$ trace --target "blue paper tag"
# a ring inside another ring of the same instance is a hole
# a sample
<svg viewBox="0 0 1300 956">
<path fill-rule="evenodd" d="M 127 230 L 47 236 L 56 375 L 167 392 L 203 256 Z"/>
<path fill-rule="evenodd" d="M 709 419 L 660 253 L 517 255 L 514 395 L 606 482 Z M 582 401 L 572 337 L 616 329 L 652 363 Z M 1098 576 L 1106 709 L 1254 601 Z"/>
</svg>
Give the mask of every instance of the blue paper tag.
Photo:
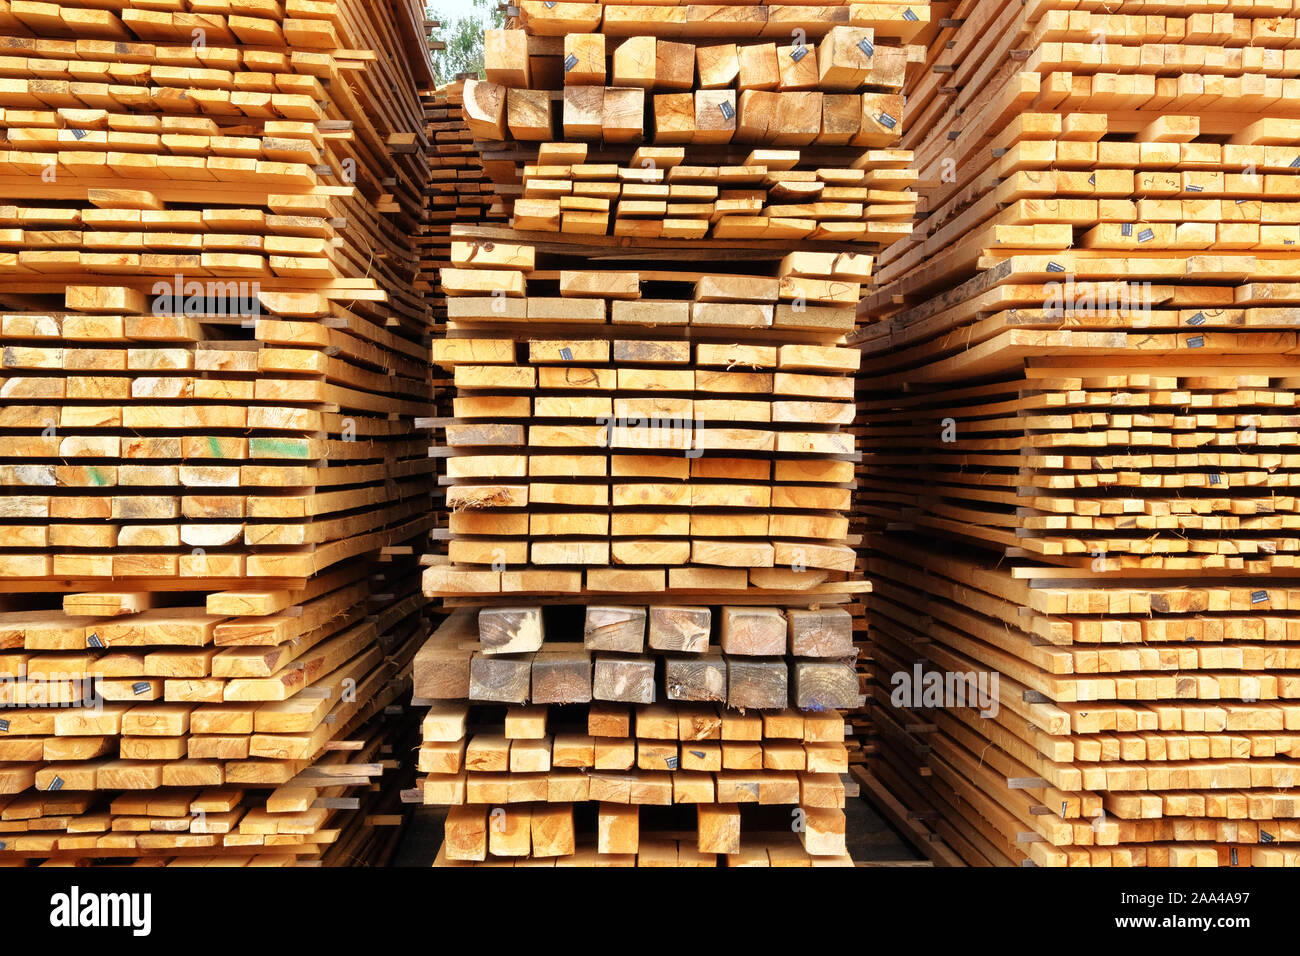
<svg viewBox="0 0 1300 956">
<path fill-rule="evenodd" d="M 734 109 L 729 101 L 724 101 L 720 103 L 720 109 L 724 117 L 729 120 L 733 118 L 735 114 Z"/>
<path fill-rule="evenodd" d="M 874 54 L 874 47 L 869 38 L 863 37 L 859 42 L 858 46 L 867 57 L 872 57 Z"/>
<path fill-rule="evenodd" d="M 799 62 L 807 53 L 807 47 L 803 45 L 797 45 L 792 48 L 788 56 L 795 62 Z"/>
<path fill-rule="evenodd" d="M 1254 604 L 1267 602 L 1269 598 L 1268 591 L 1266 590 L 1256 590 L 1251 593 L 1251 603 Z"/>
<path fill-rule="evenodd" d="M 87 646 L 94 648 L 103 648 L 106 646 L 98 634 L 92 633 L 87 639 Z"/>
<path fill-rule="evenodd" d="M 895 128 L 897 124 L 897 121 L 887 113 L 882 112 L 879 117 L 880 124 L 891 130 Z"/>
<path fill-rule="evenodd" d="M 1204 343 L 1204 337 L 1202 336 L 1189 337 L 1186 343 L 1188 348 L 1194 348 L 1192 349 L 1203 347 Z"/>
<path fill-rule="evenodd" d="M 1155 236 L 1154 231 L 1148 228 L 1139 233 L 1137 238 L 1139 242 L 1144 242 L 1152 240 Z"/>
<path fill-rule="evenodd" d="M 149 692 L 151 688 L 151 684 L 147 681 L 133 683 L 132 688 L 134 694 L 137 695 L 143 694 Z"/>
<path fill-rule="evenodd" d="M 564 69 L 566 73 L 572 70 L 573 67 L 577 65 L 578 59 L 575 54 L 570 53 L 566 58 L 564 62 Z"/>
<path fill-rule="evenodd" d="M 1206 318 L 1203 312 L 1198 312 L 1187 320 L 1187 324 L 1194 326 L 1199 326 L 1205 323 Z"/>
</svg>

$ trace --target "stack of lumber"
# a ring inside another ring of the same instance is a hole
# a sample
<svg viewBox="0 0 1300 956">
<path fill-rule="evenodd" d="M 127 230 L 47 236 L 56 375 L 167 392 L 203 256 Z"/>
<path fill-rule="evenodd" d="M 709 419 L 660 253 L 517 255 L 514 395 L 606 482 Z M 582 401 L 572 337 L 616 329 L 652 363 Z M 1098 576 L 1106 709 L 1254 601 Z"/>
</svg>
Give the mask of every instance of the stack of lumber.
<svg viewBox="0 0 1300 956">
<path fill-rule="evenodd" d="M 458 80 L 421 93 L 429 177 L 425 192 L 427 199 L 422 225 L 415 239 L 420 255 L 420 287 L 429 299 L 435 327 L 446 317 L 445 302 L 438 292 L 439 270 L 450 265 L 450 228 L 453 223 L 499 223 L 505 219 L 505 212 L 490 180 L 484 170 L 482 160 L 463 117 L 462 98 L 465 80 Z"/>
<path fill-rule="evenodd" d="M 0 850 L 5 860 L 127 858 L 269 862 L 313 861 L 355 821 L 349 788 L 366 787 L 384 771 L 384 712 L 409 687 L 410 661 L 426 628 L 413 545 L 429 526 L 430 466 L 412 420 L 429 412 L 430 378 L 421 341 L 431 315 L 413 285 L 419 262 L 409 240 L 421 218 L 427 169 L 417 86 L 431 84 L 417 5 L 314 1 L 205 3 L 157 5 L 10 3 L 0 13 L 4 77 L 0 247 L 0 574 L 8 584 L 0 605 Z"/>
<path fill-rule="evenodd" d="M 630 166 L 586 162 L 586 144 L 577 144 L 558 156 L 540 155 L 539 162 L 561 159 L 569 162 L 525 167 L 522 196 L 513 203 L 515 228 L 543 232 L 694 239 L 710 236 L 719 239 L 749 238 L 878 242 L 886 244 L 906 235 L 913 215 L 915 194 L 895 187 L 910 183 L 913 177 L 897 154 L 881 150 L 880 167 L 868 171 L 848 168 L 794 169 L 804 159 L 799 149 L 754 150 L 739 166 L 685 166 L 683 147 L 641 147 L 632 155 Z"/>
<path fill-rule="evenodd" d="M 14 866 L 36 858 L 59 864 L 79 859 L 121 863 L 132 860 L 152 865 L 233 866 L 354 865 L 376 861 L 388 848 L 375 827 L 394 822 L 368 812 L 386 795 L 391 804 L 398 791 L 393 750 L 386 741 L 394 736 L 394 719 L 382 713 L 397 697 L 402 685 L 395 685 L 365 709 L 362 718 L 335 725 L 337 735 L 356 739 L 330 741 L 324 756 L 303 766 L 288 783 L 272 787 L 256 772 L 257 761 L 227 762 L 224 777 L 193 761 L 186 776 L 175 761 L 163 764 L 161 781 L 147 761 L 133 760 L 98 770 L 98 780 L 66 762 L 46 769 L 67 776 L 64 784 L 55 776 L 7 802 L 0 817 L 0 864 Z M 135 737 L 122 739 L 123 746 L 165 742 L 163 721 L 176 718 L 177 710 L 134 708 L 128 716 L 132 722 L 158 718 Z M 63 736 L 69 751 L 87 738 Z M 270 735 L 255 735 L 264 743 Z"/>
<path fill-rule="evenodd" d="M 729 865 L 844 865 L 845 720 L 836 705 L 858 705 L 857 677 L 847 656 L 851 648 L 849 614 L 842 609 L 780 611 L 762 607 L 595 606 L 459 608 L 442 624 L 415 660 L 415 695 L 433 704 L 425 719 L 419 761 L 424 802 L 450 806 L 439 863 L 565 857 L 570 865 L 716 865 L 721 854 Z M 695 804 L 695 816 L 683 822 L 653 808 Z M 581 629 L 582 642 L 545 639 L 544 634 Z M 714 616 L 721 643 L 709 644 Z M 761 809 L 787 807 L 763 820 Z"/>
<path fill-rule="evenodd" d="M 849 593 L 856 554 L 845 542 L 855 447 L 838 427 L 851 421 L 857 350 L 829 344 L 848 330 L 868 256 L 793 252 L 778 264 L 782 277 L 686 270 L 541 269 L 533 246 L 479 241 L 453 242 L 452 267 L 441 272 L 454 336 L 434 341 L 433 361 L 454 369 L 455 418 L 438 422 L 445 438 L 450 534 L 445 561 L 425 572 L 425 591 L 432 594 L 621 592 L 791 590 Z"/>
<path fill-rule="evenodd" d="M 943 817 L 943 837 L 970 862 L 1052 865 L 1276 865 L 1296 863 L 1300 817 L 1287 793 L 1295 778 L 1297 594 L 1296 428 L 1297 347 L 1300 133 L 1295 66 L 1285 63 L 1300 21 L 1288 4 L 1229 4 L 1218 10 L 1121 2 L 1097 10 L 1042 0 L 1036 3 L 954 3 L 930 46 L 929 71 L 908 81 L 912 121 L 902 140 L 916 151 L 924 216 L 912 237 L 884 252 L 854 340 L 863 351 L 859 406 L 865 450 L 858 507 L 871 536 L 874 773 Z M 973 693 L 994 675 L 997 706 L 972 706 Z"/>
<path fill-rule="evenodd" d="M 414 239 L 419 256 L 419 271 L 415 288 L 423 293 L 431 318 L 431 334 L 442 333 L 447 314 L 446 297 L 441 286 L 441 270 L 451 266 L 451 227 L 456 224 L 491 224 L 503 222 L 505 213 L 482 164 L 482 160 L 466 124 L 461 106 L 464 82 L 463 78 L 433 89 L 421 91 L 428 170 L 423 217 Z M 453 414 L 454 383 L 448 371 L 433 367 L 431 418 L 450 418 Z M 444 508 L 435 509 L 435 528 L 445 532 L 449 520 Z M 447 473 L 441 459 L 434 459 L 433 477 L 440 480 Z M 417 427 L 428 428 L 428 419 L 417 421 Z"/>
<path fill-rule="evenodd" d="M 417 670 L 431 688 L 452 688 L 468 693 L 449 695 L 442 689 L 424 696 L 429 699 L 483 701 L 515 704 L 602 701 L 648 704 L 663 700 L 720 703 L 741 711 L 783 709 L 790 701 L 800 710 L 819 712 L 853 705 L 857 698 L 857 682 L 852 663 L 852 616 L 840 607 L 782 609 L 761 606 L 593 605 L 585 606 L 509 606 L 457 609 L 425 645 Z M 546 639 L 546 635 L 580 629 L 583 642 Z"/>
<path fill-rule="evenodd" d="M 926 4 L 653 6 L 529 2 L 485 43 L 486 80 L 464 83 L 464 117 L 511 225 L 451 226 L 450 265 L 440 271 L 447 326 L 431 357 L 454 378 L 453 415 L 432 421 L 450 521 L 424 571 L 424 590 L 453 610 L 415 659 L 415 700 L 430 705 L 420 760 L 423 800 L 450 807 L 440 864 L 819 865 L 845 863 L 846 715 L 862 705 L 851 603 L 868 589 L 848 521 L 858 450 L 851 432 L 859 351 L 844 344 L 880 253 L 907 235 L 915 206 L 908 152 L 895 148 L 905 126 L 901 83 L 924 49 L 905 45 L 928 26 Z"/>
<path fill-rule="evenodd" d="M 507 204 L 522 202 L 527 218 L 546 221 L 562 211 L 591 234 L 598 213 L 616 212 L 602 231 L 620 235 L 689 237 L 709 232 L 746 238 L 856 240 L 885 245 L 906 234 L 911 211 L 909 155 L 894 149 L 904 122 L 901 90 L 906 72 L 924 48 L 906 45 L 930 29 L 928 4 L 730 5 L 725 6 L 528 2 L 519 6 L 518 29 L 489 30 L 485 42 L 485 81 L 466 83 L 464 101 L 467 123 L 482 147 L 485 166 Z M 795 162 L 759 172 L 743 160 L 753 146 L 794 148 Z M 691 162 L 672 172 L 654 155 L 659 149 L 689 145 Z M 545 146 L 556 141 L 592 144 L 591 156 L 575 160 Z M 632 162 L 627 160 L 636 146 L 650 147 Z"/>
</svg>

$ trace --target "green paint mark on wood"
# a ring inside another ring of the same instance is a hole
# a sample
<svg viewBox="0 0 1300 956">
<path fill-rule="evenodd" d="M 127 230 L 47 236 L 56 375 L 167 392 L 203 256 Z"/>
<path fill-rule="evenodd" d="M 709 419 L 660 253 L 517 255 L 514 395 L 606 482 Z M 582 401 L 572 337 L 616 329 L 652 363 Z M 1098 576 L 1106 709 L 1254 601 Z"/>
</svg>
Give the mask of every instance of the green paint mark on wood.
<svg viewBox="0 0 1300 956">
<path fill-rule="evenodd" d="M 255 458 L 268 457 L 284 458 L 288 457 L 299 458 L 306 458 L 309 454 L 309 443 L 303 440 L 283 439 L 253 438 L 250 442 L 250 455 Z"/>
</svg>

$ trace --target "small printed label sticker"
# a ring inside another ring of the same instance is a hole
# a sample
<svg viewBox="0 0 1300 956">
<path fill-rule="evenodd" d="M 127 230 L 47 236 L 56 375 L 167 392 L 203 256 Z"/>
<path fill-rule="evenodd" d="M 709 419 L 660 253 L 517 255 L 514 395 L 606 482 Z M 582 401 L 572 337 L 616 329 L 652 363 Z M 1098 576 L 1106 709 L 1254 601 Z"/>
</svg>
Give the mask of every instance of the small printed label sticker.
<svg viewBox="0 0 1300 956">
<path fill-rule="evenodd" d="M 545 6 L 549 9 L 553 9 L 556 5 L 557 0 L 545 0 Z"/>
<path fill-rule="evenodd" d="M 150 683 L 146 681 L 133 683 L 132 688 L 134 694 L 138 695 L 146 693 L 151 689 Z"/>
<path fill-rule="evenodd" d="M 735 110 L 734 109 L 729 101 L 724 101 L 719 104 L 719 107 L 724 117 L 729 120 L 733 118 L 735 114 Z"/>
<path fill-rule="evenodd" d="M 904 11 L 903 18 L 910 22 L 917 22 L 918 18 L 911 8 L 908 8 Z"/>
<path fill-rule="evenodd" d="M 87 135 L 87 131 L 77 128 L 70 130 L 75 139 L 79 140 L 83 138 Z"/>
<path fill-rule="evenodd" d="M 1187 324 L 1194 326 L 1199 326 L 1205 323 L 1206 318 L 1203 312 L 1198 312 L 1187 320 Z"/>
<path fill-rule="evenodd" d="M 1251 593 L 1251 603 L 1254 604 L 1263 603 L 1268 601 L 1269 595 L 1267 590 L 1256 590 Z"/>
<path fill-rule="evenodd" d="M 790 51 L 789 56 L 793 61 L 798 62 L 807 54 L 807 47 L 803 45 L 796 45 Z"/>
<path fill-rule="evenodd" d="M 1221 483 L 1221 477 L 1218 473 L 1213 473 L 1208 476 L 1210 485 L 1217 485 Z"/>
<path fill-rule="evenodd" d="M 1153 230 L 1148 228 L 1141 231 L 1137 237 L 1139 242 L 1146 242 L 1152 240 L 1155 235 Z"/>
<path fill-rule="evenodd" d="M 98 634 L 92 633 L 87 640 L 87 646 L 94 648 L 103 648 L 106 646 Z"/>
<path fill-rule="evenodd" d="M 1089 184 L 1095 186 L 1096 184 L 1096 176 L 1095 172 L 1091 174 L 1088 180 Z"/>
<path fill-rule="evenodd" d="M 560 355 L 563 360 L 567 361 L 571 361 L 573 357 L 571 349 L 568 347 L 564 347 L 560 349 Z"/>
<path fill-rule="evenodd" d="M 1275 840 L 1274 836 L 1261 829 L 1260 832 L 1260 843 L 1271 843 Z"/>
<path fill-rule="evenodd" d="M 1068 801 L 1064 800 L 1063 799 L 1061 807 L 1061 815 L 1062 819 L 1065 819 L 1067 815 Z"/>
<path fill-rule="evenodd" d="M 878 118 L 881 125 L 890 130 L 894 129 L 898 123 L 891 115 L 882 112 Z"/>
<path fill-rule="evenodd" d="M 0 719 L 0 732 L 8 732 L 10 725 L 8 720 L 4 719 Z"/>
<path fill-rule="evenodd" d="M 63 779 L 56 775 L 52 780 L 48 788 L 49 791 L 55 791 L 59 790 L 63 787 L 64 783 Z"/>
<path fill-rule="evenodd" d="M 1238 853 L 1236 847 L 1232 847 L 1230 850 L 1230 860 L 1232 866 L 1238 866 Z"/>
<path fill-rule="evenodd" d="M 570 71 L 578 64 L 578 59 L 575 54 L 571 53 L 565 58 L 564 67 L 565 73 Z"/>
<path fill-rule="evenodd" d="M 665 762 L 668 769 L 675 770 L 678 768 L 678 758 L 676 755 L 665 758 Z"/>
<path fill-rule="evenodd" d="M 1193 349 L 1203 347 L 1204 343 L 1204 336 L 1195 336 L 1188 338 L 1186 346 Z"/>
<path fill-rule="evenodd" d="M 1289 163 L 1290 168 L 1300 168 L 1300 155 L 1299 155 L 1293 159 L 1290 164 Z"/>
<path fill-rule="evenodd" d="M 864 36 L 859 42 L 858 46 L 867 57 L 872 57 L 874 54 L 874 47 L 870 39 Z"/>
<path fill-rule="evenodd" d="M 1064 266 L 1050 260 L 1047 265 L 1047 271 L 1050 273 L 1062 273 L 1066 271 Z"/>
<path fill-rule="evenodd" d="M 1133 235 L 1133 228 L 1131 223 L 1121 223 L 1121 234 L 1126 237 Z"/>
<path fill-rule="evenodd" d="M 1189 184 L 1187 187 L 1187 191 L 1192 192 L 1199 192 L 1203 191 L 1203 187 L 1195 184 Z"/>
<path fill-rule="evenodd" d="M 698 759 L 704 759 L 705 755 L 705 751 L 695 750 L 691 750 L 690 753 Z"/>
<path fill-rule="evenodd" d="M 1234 204 L 1240 205 L 1245 203 L 1248 201 L 1245 199 L 1236 199 Z"/>
</svg>

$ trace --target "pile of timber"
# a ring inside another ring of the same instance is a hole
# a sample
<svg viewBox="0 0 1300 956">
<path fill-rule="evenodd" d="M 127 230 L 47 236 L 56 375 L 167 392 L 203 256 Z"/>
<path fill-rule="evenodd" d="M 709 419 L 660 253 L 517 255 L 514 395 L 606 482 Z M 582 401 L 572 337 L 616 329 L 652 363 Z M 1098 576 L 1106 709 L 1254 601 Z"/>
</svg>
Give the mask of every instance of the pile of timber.
<svg viewBox="0 0 1300 956">
<path fill-rule="evenodd" d="M 846 865 L 843 806 L 848 759 L 845 719 L 835 707 L 859 704 L 848 612 L 840 608 L 779 610 L 765 607 L 589 606 L 459 608 L 442 624 L 415 660 L 415 695 L 432 705 L 425 719 L 419 761 L 425 803 L 450 806 L 439 863 L 566 857 L 567 865 L 716 865 L 718 854 L 733 865 Z M 650 808 L 696 805 L 687 820 Z M 583 641 L 546 637 L 582 631 Z"/>
<path fill-rule="evenodd" d="M 522 196 L 513 203 L 514 226 L 520 230 L 679 239 L 701 238 L 891 242 L 906 234 L 915 211 L 914 193 L 894 188 L 913 179 L 896 153 L 881 156 L 880 163 L 897 163 L 867 171 L 849 168 L 794 169 L 803 160 L 800 149 L 755 150 L 740 166 L 684 166 L 684 149 L 667 146 L 643 147 L 632 154 L 630 166 L 586 162 L 586 144 L 578 144 L 556 156 L 539 149 L 539 165 L 525 167 Z"/>
<path fill-rule="evenodd" d="M 1289 792 L 1295 781 L 1297 596 L 1296 417 L 1297 347 L 1300 133 L 1296 64 L 1287 62 L 1300 20 L 1287 5 L 1228 4 L 1215 11 L 1124 2 L 1093 10 L 1057 1 L 961 3 L 949 8 L 926 58 L 930 71 L 908 79 L 910 124 L 902 143 L 915 149 L 925 213 L 910 241 L 890 246 L 878 263 L 879 288 L 862 302 L 860 404 L 865 452 L 857 505 L 870 535 L 873 773 L 943 819 L 934 826 L 968 862 L 1055 865 L 1295 865 L 1300 818 Z"/>
<path fill-rule="evenodd" d="M 438 290 L 439 270 L 450 265 L 450 230 L 453 223 L 487 224 L 506 220 L 505 210 L 486 171 L 462 112 L 462 98 L 465 80 L 461 79 L 421 93 L 429 179 L 424 190 L 426 201 L 422 223 L 415 240 L 420 256 L 419 271 L 420 289 L 428 296 L 435 328 L 446 318 L 445 303 Z"/>
<path fill-rule="evenodd" d="M 454 369 L 454 419 L 436 421 L 444 440 L 450 535 L 444 560 L 424 573 L 429 594 L 711 591 L 744 592 L 748 587 L 852 594 L 855 553 L 845 542 L 855 447 L 838 426 L 851 421 L 857 350 L 828 344 L 846 331 L 854 305 L 799 305 L 784 301 L 843 287 L 856 297 L 864 256 L 794 252 L 780 262 L 781 277 L 677 270 L 541 269 L 533 246 L 469 240 L 452 243 L 453 268 L 442 271 L 453 337 L 434 340 L 433 361 Z M 836 271 L 856 273 L 853 281 L 826 277 Z"/>
<path fill-rule="evenodd" d="M 421 93 L 429 179 L 426 185 L 423 218 L 413 241 L 420 256 L 416 287 L 423 294 L 431 316 L 430 334 L 442 333 L 447 314 L 446 298 L 441 285 L 441 270 L 451 266 L 451 227 L 456 224 L 491 224 L 504 222 L 505 213 L 466 124 L 461 106 L 464 80 L 460 79 Z M 450 374 L 434 366 L 431 416 L 435 419 L 453 416 L 452 400 L 455 390 Z M 448 524 L 446 510 L 438 507 L 435 514 L 435 527 L 444 531 Z M 441 478 L 446 473 L 440 460 L 435 460 L 434 475 Z M 428 428 L 428 420 L 419 420 L 416 427 Z"/>
<path fill-rule="evenodd" d="M 851 432 L 859 350 L 845 346 L 878 255 L 907 235 L 915 206 L 908 152 L 895 148 L 904 128 L 903 77 L 924 50 L 905 45 L 929 24 L 926 4 L 658 6 L 524 2 L 506 26 L 486 35 L 486 80 L 464 83 L 464 116 L 511 226 L 451 226 L 450 264 L 440 272 L 447 322 L 431 358 L 454 377 L 453 416 L 432 420 L 450 522 L 425 560 L 424 589 L 453 611 L 415 658 L 415 700 L 430 706 L 420 757 L 423 800 L 450 807 L 439 865 L 820 865 L 845 863 L 846 715 L 863 704 L 851 607 L 868 589 L 848 521 L 858 451 Z"/>
<path fill-rule="evenodd" d="M 857 3 L 813 6 L 665 5 L 529 2 L 519 5 L 518 29 L 488 30 L 485 45 L 485 81 L 465 84 L 465 118 L 482 151 L 484 165 L 517 221 L 515 228 L 680 239 L 705 236 L 781 240 L 809 239 L 886 245 L 908 234 L 914 199 L 908 153 L 894 149 L 904 125 L 901 89 L 909 65 L 918 60 L 922 47 L 906 45 L 929 28 L 929 5 Z M 689 146 L 691 161 L 671 170 L 652 153 L 629 158 L 639 145 Z M 790 160 L 751 163 L 742 161 L 754 146 L 783 147 Z M 556 141 L 593 146 L 589 155 L 541 148 Z"/>
<path fill-rule="evenodd" d="M 357 829 L 357 796 L 397 764 L 385 750 L 419 639 L 427 633 L 414 544 L 427 529 L 431 467 L 412 420 L 429 412 L 430 380 L 423 344 L 431 314 L 412 285 L 420 263 L 408 240 L 421 220 L 427 175 L 418 87 L 432 84 L 414 3 L 235 2 L 150 5 L 8 3 L 0 13 L 4 94 L 0 226 L 0 577 L 0 862 L 132 859 L 266 863 L 314 862 L 344 833 L 352 859 L 374 842 Z"/>
</svg>

